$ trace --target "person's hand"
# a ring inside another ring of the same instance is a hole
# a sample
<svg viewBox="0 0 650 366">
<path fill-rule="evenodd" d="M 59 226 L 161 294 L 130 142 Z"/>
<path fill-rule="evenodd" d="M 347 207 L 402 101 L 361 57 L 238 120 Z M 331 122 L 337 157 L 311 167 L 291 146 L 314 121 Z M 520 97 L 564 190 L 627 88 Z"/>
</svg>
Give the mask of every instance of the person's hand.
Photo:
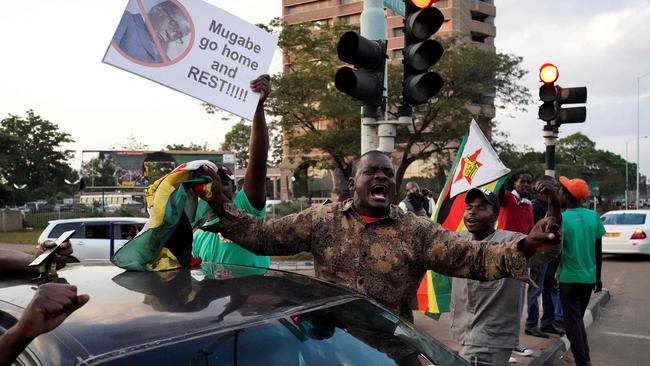
<svg viewBox="0 0 650 366">
<path fill-rule="evenodd" d="M 64 267 L 66 263 L 70 262 L 73 251 L 72 247 L 69 241 L 65 241 L 60 245 L 55 254 L 53 260 L 56 265 L 56 269 L 60 269 Z M 55 241 L 48 240 L 41 243 L 37 244 L 35 251 L 35 258 L 41 254 L 48 249 L 56 246 Z"/>
<path fill-rule="evenodd" d="M 210 193 L 210 195 L 202 195 L 198 197 L 207 202 L 213 210 L 218 216 L 222 216 L 224 209 L 224 203 L 230 200 L 223 194 L 222 189 L 222 184 L 221 179 L 217 173 L 217 172 L 205 165 L 201 169 L 204 174 L 212 178 Z"/>
<path fill-rule="evenodd" d="M 538 222 L 533 228 L 523 242 L 522 250 L 528 258 L 537 253 L 542 254 L 552 253 L 556 257 L 561 249 L 560 244 L 559 226 L 554 217 L 546 217 Z"/>
<path fill-rule="evenodd" d="M 540 194 L 548 198 L 552 196 L 557 194 L 557 189 L 554 183 L 549 181 L 543 180 L 536 182 L 533 189 Z"/>
<path fill-rule="evenodd" d="M 594 293 L 598 293 L 598 292 L 602 291 L 602 286 L 603 288 L 602 282 L 599 278 L 595 284 L 594 283 L 593 289 Z"/>
<path fill-rule="evenodd" d="M 87 303 L 89 299 L 88 295 L 77 295 L 77 289 L 74 285 L 55 283 L 48 283 L 38 287 L 34 296 L 26 308 L 17 324 L 15 326 L 15 331 L 22 337 L 26 339 L 32 339 L 41 334 L 51 331 L 60 325 L 69 315 Z"/>
<path fill-rule="evenodd" d="M 251 82 L 250 85 L 252 91 L 260 94 L 259 104 L 264 103 L 271 91 L 270 76 L 267 74 L 263 74 Z"/>
</svg>

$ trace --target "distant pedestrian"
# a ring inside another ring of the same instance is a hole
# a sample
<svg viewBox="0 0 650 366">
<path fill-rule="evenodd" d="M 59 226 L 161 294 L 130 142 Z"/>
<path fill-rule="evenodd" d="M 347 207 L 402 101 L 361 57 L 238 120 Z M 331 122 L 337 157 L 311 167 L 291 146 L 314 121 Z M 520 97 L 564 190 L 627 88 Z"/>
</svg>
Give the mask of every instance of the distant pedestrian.
<svg viewBox="0 0 650 366">
<path fill-rule="evenodd" d="M 423 188 L 425 189 L 422 189 L 423 196 L 425 197 L 426 201 L 425 200 L 426 206 L 427 216 L 429 217 L 432 215 L 435 208 L 436 203 L 433 197 L 433 193 L 427 188 Z"/>
<path fill-rule="evenodd" d="M 532 268 L 532 270 L 537 281 L 538 287 L 528 286 L 527 291 L 527 316 L 525 328 L 526 334 L 537 336 L 547 336 L 547 333 L 563 334 L 564 330 L 557 322 L 555 317 L 556 311 L 555 306 L 560 306 L 553 278 L 556 266 L 554 262 L 550 263 L 542 263 Z M 533 206 L 533 218 L 535 223 L 547 216 L 547 210 L 550 206 L 555 215 L 560 215 L 560 203 L 556 191 L 555 181 L 552 177 L 546 176 L 542 176 L 537 179 L 535 188 L 541 185 L 546 185 L 553 190 L 549 190 L 553 194 L 546 194 L 534 189 L 534 194 L 531 202 Z M 540 328 L 539 309 L 539 297 L 546 291 L 547 295 L 543 297 L 543 314 Z M 552 273 L 551 278 L 547 275 L 549 268 Z"/>
<path fill-rule="evenodd" d="M 426 206 L 428 201 L 422 193 L 419 186 L 416 182 L 411 181 L 406 184 L 406 191 L 407 191 L 405 199 L 400 202 L 398 206 L 405 212 L 413 212 L 417 216 L 428 216 L 427 213 Z"/>
<path fill-rule="evenodd" d="M 598 293 L 602 288 L 601 276 L 602 260 L 602 237 L 605 233 L 605 229 L 596 212 L 580 207 L 581 201 L 587 199 L 589 195 L 589 189 L 587 183 L 581 179 L 571 179 L 561 176 L 559 180 L 562 187 L 560 194 L 562 202 L 567 208 L 563 214 L 563 251 L 561 257 L 559 279 L 560 299 L 563 307 L 565 331 L 571 344 L 571 349 L 577 366 L 591 365 L 587 336 L 583 321 L 583 317 L 589 302 L 592 290 Z"/>
<path fill-rule="evenodd" d="M 501 207 L 498 220 L 498 228 L 511 231 L 519 232 L 523 234 L 528 234 L 534 225 L 533 214 L 533 207 L 530 200 L 533 175 L 528 171 L 521 171 L 514 174 L 508 179 L 505 189 L 500 191 L 500 203 Z"/>
</svg>

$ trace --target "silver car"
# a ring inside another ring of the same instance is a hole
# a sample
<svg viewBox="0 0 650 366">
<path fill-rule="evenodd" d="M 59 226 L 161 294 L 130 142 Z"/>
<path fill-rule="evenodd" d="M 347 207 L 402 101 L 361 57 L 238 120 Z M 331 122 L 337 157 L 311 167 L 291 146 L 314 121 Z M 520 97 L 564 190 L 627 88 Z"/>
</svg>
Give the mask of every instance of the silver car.
<svg viewBox="0 0 650 366">
<path fill-rule="evenodd" d="M 148 219 L 135 217 L 100 217 L 96 218 L 83 218 L 56 220 L 50 221 L 39 237 L 39 243 L 48 240 L 54 240 L 60 236 L 64 231 L 75 230 L 75 233 L 70 240 L 74 253 L 73 256 L 77 261 L 108 261 L 114 252 L 135 236 L 142 228 Z"/>
</svg>

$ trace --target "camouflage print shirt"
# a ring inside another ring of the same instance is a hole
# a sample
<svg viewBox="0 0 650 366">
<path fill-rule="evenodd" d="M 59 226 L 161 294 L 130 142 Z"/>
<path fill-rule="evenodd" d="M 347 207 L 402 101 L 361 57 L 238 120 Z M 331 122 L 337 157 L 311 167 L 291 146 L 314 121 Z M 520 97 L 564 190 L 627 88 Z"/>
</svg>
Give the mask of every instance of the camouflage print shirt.
<svg viewBox="0 0 650 366">
<path fill-rule="evenodd" d="M 528 263 L 523 253 L 516 248 L 517 240 L 494 244 L 464 239 L 456 233 L 447 230 L 428 219 L 404 212 L 395 205 L 391 205 L 389 215 L 385 218 L 372 223 L 365 223 L 355 210 L 351 199 L 344 202 L 313 206 L 299 213 L 272 220 L 260 220 L 244 213 L 231 204 L 226 205 L 226 215 L 217 223 L 203 228 L 223 235 L 258 255 L 291 255 L 304 251 L 311 252 L 314 256 L 316 276 L 351 288 L 372 298 L 408 320 L 412 320 L 411 306 L 420 282 L 426 270 L 431 269 L 444 275 L 482 280 L 491 280 L 507 277 L 528 280 Z"/>
</svg>

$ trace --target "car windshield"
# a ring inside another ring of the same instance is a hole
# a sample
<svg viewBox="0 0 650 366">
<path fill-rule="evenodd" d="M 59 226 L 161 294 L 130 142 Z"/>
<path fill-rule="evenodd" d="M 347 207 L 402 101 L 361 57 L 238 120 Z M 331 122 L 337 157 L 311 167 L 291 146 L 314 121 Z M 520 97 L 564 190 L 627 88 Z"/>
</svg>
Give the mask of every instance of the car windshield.
<svg viewBox="0 0 650 366">
<path fill-rule="evenodd" d="M 602 221 L 604 225 L 640 225 L 645 223 L 646 214 L 630 213 L 618 213 L 616 214 L 607 214 L 602 217 Z"/>
<path fill-rule="evenodd" d="M 379 366 L 408 365 L 466 365 L 459 357 L 429 338 L 425 337 L 390 313 L 364 300 L 350 300 L 336 305 L 293 315 L 256 325 L 219 334 L 186 340 L 146 351 L 111 360 L 108 364 L 209 365 L 261 365 L 274 366 L 343 365 L 358 366 L 373 365 Z"/>
</svg>

